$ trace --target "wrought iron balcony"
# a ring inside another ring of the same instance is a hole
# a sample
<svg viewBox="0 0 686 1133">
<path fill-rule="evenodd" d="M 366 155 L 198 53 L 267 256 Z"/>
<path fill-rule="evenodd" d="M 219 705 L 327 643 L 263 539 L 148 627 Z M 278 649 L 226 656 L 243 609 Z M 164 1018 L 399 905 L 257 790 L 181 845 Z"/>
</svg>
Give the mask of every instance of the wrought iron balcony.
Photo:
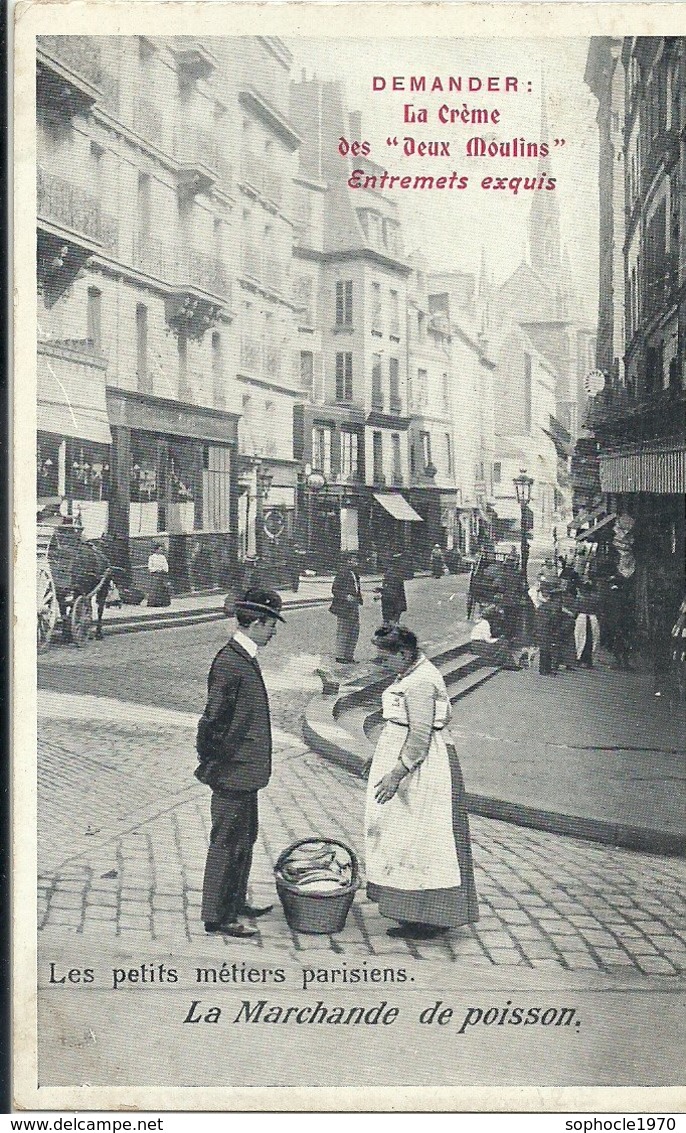
<svg viewBox="0 0 686 1133">
<path fill-rule="evenodd" d="M 226 267 L 221 260 L 194 249 L 188 249 L 179 254 L 177 261 L 176 281 L 192 290 L 199 290 L 206 294 L 221 298 L 226 303 L 230 303 L 231 291 L 231 283 Z"/>
<path fill-rule="evenodd" d="M 118 244 L 118 222 L 114 217 L 104 212 L 99 201 L 91 194 L 73 183 L 46 171 L 42 166 L 37 167 L 37 208 L 38 218 L 68 230 L 71 239 L 80 235 L 86 238 L 89 245 L 96 244 L 110 252 L 116 252 Z"/>
</svg>

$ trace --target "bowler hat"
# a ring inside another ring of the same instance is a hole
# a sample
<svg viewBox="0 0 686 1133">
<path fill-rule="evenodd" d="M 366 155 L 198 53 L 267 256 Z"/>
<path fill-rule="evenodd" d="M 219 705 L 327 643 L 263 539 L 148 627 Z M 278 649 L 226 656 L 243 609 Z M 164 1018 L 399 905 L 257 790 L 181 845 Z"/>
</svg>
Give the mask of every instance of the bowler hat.
<svg viewBox="0 0 686 1133">
<path fill-rule="evenodd" d="M 266 615 L 276 618 L 282 622 L 286 622 L 280 613 L 282 606 L 282 600 L 277 591 L 255 587 L 251 587 L 245 592 L 244 597 L 234 603 L 234 609 L 254 613 L 261 616 Z"/>
</svg>

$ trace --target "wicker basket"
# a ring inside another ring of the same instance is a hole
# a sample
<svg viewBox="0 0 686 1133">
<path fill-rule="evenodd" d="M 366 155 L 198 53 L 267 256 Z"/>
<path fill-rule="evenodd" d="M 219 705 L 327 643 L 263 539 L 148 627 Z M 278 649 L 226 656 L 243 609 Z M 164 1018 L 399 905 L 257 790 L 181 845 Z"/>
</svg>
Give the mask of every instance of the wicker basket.
<svg viewBox="0 0 686 1133">
<path fill-rule="evenodd" d="M 276 888 L 289 928 L 300 932 L 315 934 L 330 934 L 342 931 L 359 885 L 359 869 L 356 856 L 350 847 L 333 839 L 321 838 L 306 838 L 293 843 L 282 852 L 274 868 Z M 296 885 L 285 880 L 280 874 L 280 870 L 290 854 L 299 847 L 315 842 L 341 847 L 350 855 L 352 866 L 352 880 L 348 886 L 333 893 L 303 893 Z"/>
</svg>

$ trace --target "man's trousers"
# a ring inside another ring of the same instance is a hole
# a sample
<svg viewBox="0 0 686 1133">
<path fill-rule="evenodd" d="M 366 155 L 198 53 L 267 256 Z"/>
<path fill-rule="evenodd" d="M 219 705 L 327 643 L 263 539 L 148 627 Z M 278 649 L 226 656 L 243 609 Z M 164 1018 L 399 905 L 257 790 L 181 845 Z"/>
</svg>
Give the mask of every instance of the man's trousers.
<svg viewBox="0 0 686 1133">
<path fill-rule="evenodd" d="M 237 791 L 233 792 L 212 793 L 211 806 L 212 825 L 204 875 L 201 916 L 204 923 L 231 924 L 239 918 L 245 905 L 254 845 L 258 830 L 258 804 L 256 791 Z"/>
</svg>

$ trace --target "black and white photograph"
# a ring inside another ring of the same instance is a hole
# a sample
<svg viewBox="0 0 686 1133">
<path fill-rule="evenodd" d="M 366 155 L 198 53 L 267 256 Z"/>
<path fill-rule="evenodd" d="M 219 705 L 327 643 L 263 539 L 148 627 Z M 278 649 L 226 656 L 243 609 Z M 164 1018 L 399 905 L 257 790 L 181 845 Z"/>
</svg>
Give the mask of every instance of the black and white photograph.
<svg viewBox="0 0 686 1133">
<path fill-rule="evenodd" d="M 14 487 L 16 536 L 14 704 L 15 1094 L 24 1108 L 278 1109 L 399 1108 L 468 1109 L 626 1107 L 673 1110 L 683 1081 L 686 842 L 685 777 L 686 19 L 659 6 L 645 36 L 640 6 L 608 6 L 100 4 L 27 5 L 16 17 Z"/>
</svg>

